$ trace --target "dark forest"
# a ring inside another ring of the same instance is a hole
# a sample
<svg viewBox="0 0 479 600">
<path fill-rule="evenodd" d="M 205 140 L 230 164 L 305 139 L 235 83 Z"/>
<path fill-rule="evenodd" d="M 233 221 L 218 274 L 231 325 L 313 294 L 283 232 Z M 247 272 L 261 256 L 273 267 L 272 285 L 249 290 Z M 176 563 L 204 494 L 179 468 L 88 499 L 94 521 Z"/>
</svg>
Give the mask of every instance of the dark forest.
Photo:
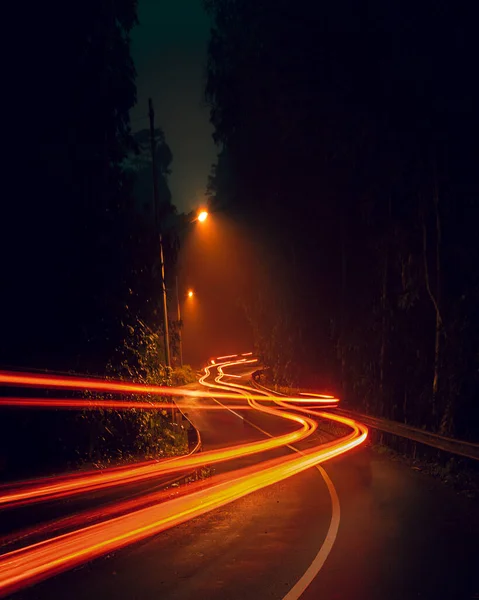
<svg viewBox="0 0 479 600">
<path fill-rule="evenodd" d="M 479 305 L 478 184 L 479 94 L 475 73 L 478 45 L 474 24 L 452 3 L 375 2 L 295 3 L 265 0 L 205 0 L 212 23 L 205 86 L 219 156 L 206 187 L 211 211 L 228 215 L 243 227 L 256 251 L 254 264 L 244 264 L 251 284 L 239 300 L 249 319 L 259 356 L 277 384 L 319 388 L 339 394 L 346 406 L 462 439 L 477 440 L 479 428 Z M 167 381 L 162 352 L 158 228 L 164 233 L 168 287 L 173 288 L 180 231 L 189 219 L 176 213 L 167 183 L 174 160 L 158 119 L 155 136 L 161 205 L 153 209 L 148 130 L 132 135 L 129 113 L 136 101 L 135 68 L 131 55 L 130 34 L 137 21 L 137 4 L 132 0 L 111 3 L 89 0 L 71 15 L 69 6 L 56 1 L 48 12 L 38 5 L 22 27 L 22 37 L 31 51 L 17 54 L 12 93 L 4 94 L 8 153 L 1 236 L 2 299 L 0 361 L 2 368 L 35 369 Z M 73 417 L 56 414 L 54 419 L 30 412 L 1 419 L 6 449 L 22 427 L 20 466 L 12 463 L 12 472 L 27 465 L 37 437 L 50 427 L 48 457 L 61 455 L 78 424 Z M 109 428 L 106 417 L 97 435 L 96 454 L 101 453 Z M 177 355 L 179 323 L 171 318 L 172 352 Z M 55 434 L 59 422 L 64 433 L 61 441 Z"/>
<path fill-rule="evenodd" d="M 478 189 L 478 86 L 475 71 L 478 53 L 476 29 L 457 4 L 445 2 L 337 2 L 331 3 L 209 0 L 205 3 L 215 23 L 209 48 L 207 95 L 221 156 L 209 182 L 212 201 L 236 213 L 263 242 L 256 296 L 246 301 L 259 353 L 279 382 L 331 388 L 351 405 L 374 414 L 448 434 L 477 439 L 479 416 L 477 401 L 479 379 L 479 248 L 476 231 L 479 214 Z"/>
</svg>

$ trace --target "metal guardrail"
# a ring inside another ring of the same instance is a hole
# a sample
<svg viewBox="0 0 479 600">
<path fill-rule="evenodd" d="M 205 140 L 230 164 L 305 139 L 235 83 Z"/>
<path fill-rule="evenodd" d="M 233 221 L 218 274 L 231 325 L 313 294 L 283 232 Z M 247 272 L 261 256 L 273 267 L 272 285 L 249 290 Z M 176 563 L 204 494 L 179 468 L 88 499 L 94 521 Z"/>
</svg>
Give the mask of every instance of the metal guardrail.
<svg viewBox="0 0 479 600">
<path fill-rule="evenodd" d="M 335 408 L 335 412 L 344 416 L 352 418 L 362 422 L 369 427 L 376 430 L 414 441 L 421 444 L 426 445 L 451 454 L 455 454 L 461 456 L 474 460 L 479 460 L 479 444 L 454 439 L 436 434 L 398 422 L 362 414 L 355 411 L 346 410 Z M 255 384 L 274 395 L 282 396 L 286 395 L 265 387 L 255 381 L 255 376 L 261 372 L 257 371 L 251 375 Z"/>
<path fill-rule="evenodd" d="M 369 427 L 387 433 L 414 441 L 437 449 L 445 452 L 465 457 L 474 460 L 479 460 L 479 444 L 454 439 L 436 434 L 398 422 L 378 418 L 348 410 L 336 409 L 337 413 L 359 420 Z"/>
</svg>

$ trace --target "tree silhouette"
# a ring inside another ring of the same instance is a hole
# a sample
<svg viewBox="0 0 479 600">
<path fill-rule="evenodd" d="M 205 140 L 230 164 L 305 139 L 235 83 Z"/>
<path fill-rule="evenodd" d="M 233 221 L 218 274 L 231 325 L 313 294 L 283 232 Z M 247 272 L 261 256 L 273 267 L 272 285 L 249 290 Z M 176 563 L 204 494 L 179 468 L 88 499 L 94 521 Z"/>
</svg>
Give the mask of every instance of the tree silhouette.
<svg viewBox="0 0 479 600">
<path fill-rule="evenodd" d="M 279 378 L 332 388 L 351 404 L 373 413 L 451 434 L 477 437 L 479 412 L 473 398 L 479 388 L 478 363 L 479 316 L 472 303 L 478 293 L 479 256 L 471 225 L 477 221 L 479 181 L 473 165 L 477 159 L 479 89 L 470 76 L 478 49 L 474 28 L 451 2 L 443 4 L 402 2 L 353 2 L 345 0 L 322 6 L 307 1 L 298 6 L 289 2 L 208 0 L 204 3 L 213 20 L 206 90 L 220 155 L 209 185 L 214 201 L 235 210 L 261 244 L 255 283 L 257 291 L 243 300 L 255 330 L 258 350 Z"/>
</svg>

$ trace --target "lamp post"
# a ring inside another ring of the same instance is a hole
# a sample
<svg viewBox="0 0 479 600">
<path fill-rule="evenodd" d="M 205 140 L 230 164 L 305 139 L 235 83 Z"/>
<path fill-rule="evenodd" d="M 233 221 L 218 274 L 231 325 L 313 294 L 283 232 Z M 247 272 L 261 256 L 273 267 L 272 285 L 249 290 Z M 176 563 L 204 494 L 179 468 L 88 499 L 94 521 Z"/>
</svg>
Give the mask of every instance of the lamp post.
<svg viewBox="0 0 479 600">
<path fill-rule="evenodd" d="M 178 281 L 178 277 L 176 274 L 176 285 L 177 307 L 178 330 L 179 344 L 179 350 L 180 366 L 183 367 L 183 359 L 182 338 L 181 326 L 182 328 L 181 320 L 181 314 L 180 301 Z"/>
<path fill-rule="evenodd" d="M 180 366 L 183 367 L 183 350 L 182 346 L 181 317 L 181 306 L 178 280 L 178 276 L 176 276 L 176 286 L 177 308 L 178 331 L 179 343 L 179 350 Z M 193 290 L 189 289 L 187 293 L 187 297 L 191 299 L 194 295 Z"/>
<path fill-rule="evenodd" d="M 150 97 L 149 103 L 150 139 L 152 164 L 153 186 L 155 214 L 155 221 L 159 235 L 160 265 L 160 271 L 162 291 L 162 304 L 164 336 L 165 365 L 169 376 L 169 371 L 171 366 L 170 355 L 169 329 L 168 324 L 167 299 L 164 262 L 163 243 L 160 227 L 159 212 L 159 200 L 158 181 L 155 160 L 156 152 L 156 148 L 154 124 L 154 112 L 152 100 Z"/>
<path fill-rule="evenodd" d="M 179 288 L 178 280 L 178 276 L 176 274 L 175 284 L 176 282 L 176 289 L 177 311 L 178 330 L 179 346 L 179 352 L 180 366 L 183 367 L 183 355 L 181 323 L 181 310 Z M 208 218 L 209 214 L 206 209 L 200 209 L 197 214 L 197 218 L 192 221 L 198 221 L 202 224 Z M 188 298 L 192 298 L 194 294 L 193 290 L 189 289 L 187 293 Z"/>
</svg>

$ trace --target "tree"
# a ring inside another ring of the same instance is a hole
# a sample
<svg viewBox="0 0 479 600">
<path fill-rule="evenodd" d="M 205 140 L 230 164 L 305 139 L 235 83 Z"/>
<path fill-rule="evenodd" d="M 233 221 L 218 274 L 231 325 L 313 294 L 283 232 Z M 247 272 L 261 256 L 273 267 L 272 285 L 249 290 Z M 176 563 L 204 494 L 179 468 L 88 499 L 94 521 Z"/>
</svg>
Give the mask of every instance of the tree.
<svg viewBox="0 0 479 600">
<path fill-rule="evenodd" d="M 474 296 L 479 262 L 469 224 L 477 218 L 479 181 L 473 166 L 478 159 L 475 141 L 479 133 L 478 92 L 468 74 L 478 48 L 474 30 L 451 3 L 436 11 L 430 1 L 419 7 L 411 2 L 360 3 L 343 0 L 320 8 L 314 2 L 303 2 L 300 10 L 292 2 L 208 0 L 204 3 L 212 18 L 206 91 L 220 154 L 208 186 L 215 202 L 235 211 L 236 218 L 244 220 L 258 247 L 253 290 L 243 301 L 254 327 L 259 351 L 278 378 L 319 382 L 341 393 L 346 402 L 376 414 L 457 435 L 470 435 L 471 429 L 458 416 L 464 406 L 478 418 L 471 403 L 477 384 L 475 342 L 479 322 L 477 312 L 468 301 Z"/>
</svg>

